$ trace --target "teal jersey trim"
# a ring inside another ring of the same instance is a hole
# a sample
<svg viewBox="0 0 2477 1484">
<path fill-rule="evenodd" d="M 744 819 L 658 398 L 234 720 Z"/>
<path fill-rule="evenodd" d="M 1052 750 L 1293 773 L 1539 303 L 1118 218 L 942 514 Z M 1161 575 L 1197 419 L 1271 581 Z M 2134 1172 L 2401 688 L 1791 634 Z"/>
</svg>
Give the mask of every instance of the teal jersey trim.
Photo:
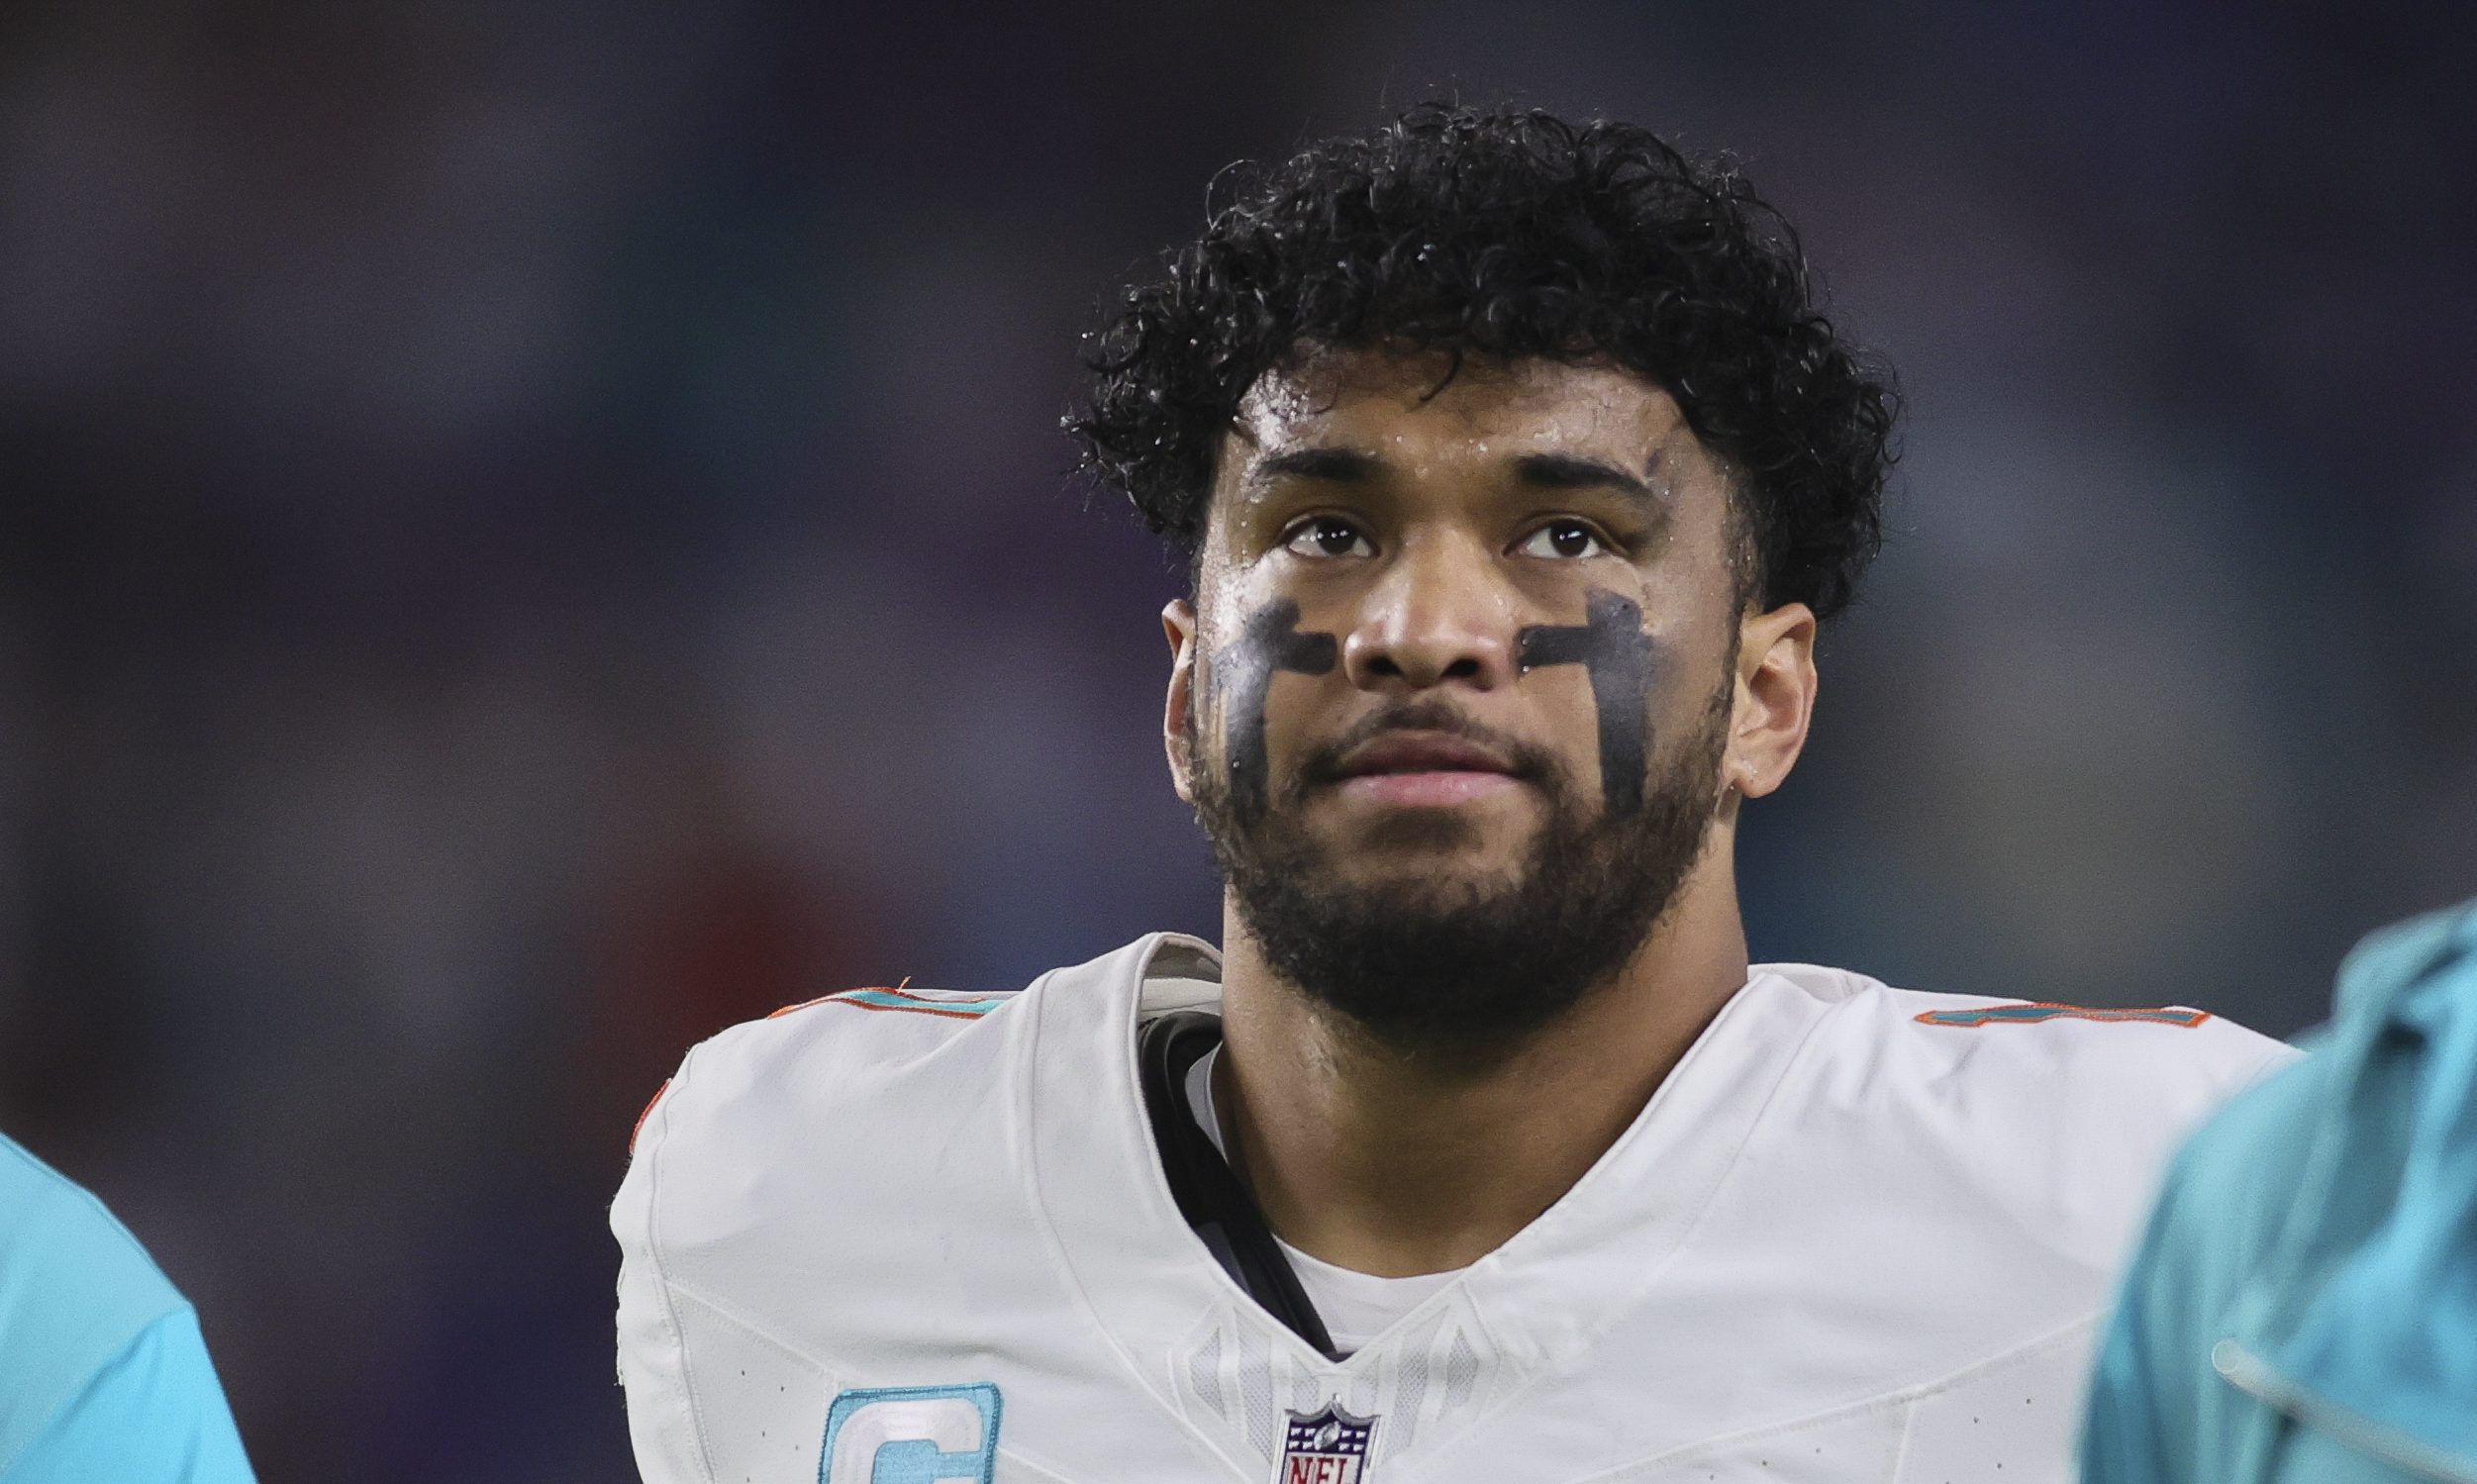
<svg viewBox="0 0 2477 1484">
<path fill-rule="evenodd" d="M 891 989 L 862 989 L 830 996 L 826 1002 L 874 1009 L 976 1018 L 1005 1003 L 1011 997 L 1006 995 L 972 996 L 930 995 Z"/>
<path fill-rule="evenodd" d="M 2092 1007 L 2043 1003 L 2024 1003 L 1921 1013 L 1916 1019 L 1920 1024 L 1972 1029 L 1994 1024 L 2037 1024 L 2062 1019 L 2115 1023 L 2141 1023 L 2167 1025 L 2190 1029 L 2210 1020 L 2209 1013 L 2176 1007 L 2144 1008 Z"/>
</svg>

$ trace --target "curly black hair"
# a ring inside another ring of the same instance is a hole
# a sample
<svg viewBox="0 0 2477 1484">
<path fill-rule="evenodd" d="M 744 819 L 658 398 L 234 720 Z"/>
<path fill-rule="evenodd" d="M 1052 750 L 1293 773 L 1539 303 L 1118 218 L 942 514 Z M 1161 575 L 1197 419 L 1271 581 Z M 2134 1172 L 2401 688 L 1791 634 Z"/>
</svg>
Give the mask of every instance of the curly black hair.
<svg viewBox="0 0 2477 1484">
<path fill-rule="evenodd" d="M 1669 391 L 1699 439 L 1735 473 L 1750 584 L 1768 607 L 1799 600 L 1827 618 L 1843 608 L 1881 540 L 1881 507 L 1897 402 L 1887 370 L 1843 339 L 1820 312 L 1796 234 L 1727 160 L 1692 160 L 1644 129 L 1611 121 L 1576 125 L 1548 114 L 1430 103 L 1366 137 L 1328 140 L 1276 167 L 1237 166 L 1230 201 L 1212 214 L 1202 238 L 1168 254 L 1166 279 L 1130 288 L 1088 344 L 1088 398 L 1062 421 L 1088 470 L 1191 554 L 1200 542 L 1218 445 L 1250 385 L 1311 347 L 1386 346 L 1499 359 L 1611 360 Z"/>
</svg>

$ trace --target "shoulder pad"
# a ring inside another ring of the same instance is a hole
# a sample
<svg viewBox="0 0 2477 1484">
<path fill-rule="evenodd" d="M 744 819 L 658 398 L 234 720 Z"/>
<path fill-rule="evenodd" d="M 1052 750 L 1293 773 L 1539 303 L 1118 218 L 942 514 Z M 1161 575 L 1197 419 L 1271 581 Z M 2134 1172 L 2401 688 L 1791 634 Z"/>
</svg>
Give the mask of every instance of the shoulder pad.
<svg viewBox="0 0 2477 1484">
<path fill-rule="evenodd" d="M 971 992 L 912 987 L 905 985 L 854 989 L 786 1006 L 760 1019 L 733 1026 L 691 1048 L 677 1073 L 661 1085 L 639 1117 L 629 1140 L 632 1153 L 660 1110 L 666 1123 L 677 1119 L 683 1093 L 704 1106 L 691 1116 L 701 1120 L 728 1107 L 767 1104 L 831 1089 L 836 1095 L 860 1094 L 895 1080 L 905 1068 L 946 1044 L 1019 997 L 1021 991 Z"/>
</svg>

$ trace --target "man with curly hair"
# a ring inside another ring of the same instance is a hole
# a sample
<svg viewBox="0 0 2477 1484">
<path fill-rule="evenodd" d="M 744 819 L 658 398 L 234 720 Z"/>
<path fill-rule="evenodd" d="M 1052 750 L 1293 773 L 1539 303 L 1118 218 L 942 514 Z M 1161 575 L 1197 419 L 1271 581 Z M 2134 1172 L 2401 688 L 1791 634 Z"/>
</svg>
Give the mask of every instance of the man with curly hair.
<svg viewBox="0 0 2477 1484">
<path fill-rule="evenodd" d="M 1192 595 L 1167 605 L 1166 759 L 1226 873 L 1224 945 L 1159 934 L 1008 994 L 878 988 L 836 996 L 704 1043 L 647 1113 L 612 1221 L 624 1246 L 620 1356 L 638 1453 L 648 1481 L 1442 1484 L 1587 1480 L 2053 1481 L 2067 1476 L 2082 1372 L 2113 1272 L 2173 1136 L 2284 1051 L 2196 1010 L 2097 1010 L 1897 990 L 1842 969 L 1748 962 L 1732 868 L 1740 810 L 1780 787 L 1804 745 L 1817 688 L 1815 643 L 1876 546 L 1894 402 L 1884 379 L 1818 311 L 1795 237 L 1738 175 L 1623 125 L 1437 105 L 1237 180 L 1199 238 L 1121 301 L 1090 346 L 1091 393 L 1066 424 L 1093 472 L 1192 555 Z"/>
</svg>

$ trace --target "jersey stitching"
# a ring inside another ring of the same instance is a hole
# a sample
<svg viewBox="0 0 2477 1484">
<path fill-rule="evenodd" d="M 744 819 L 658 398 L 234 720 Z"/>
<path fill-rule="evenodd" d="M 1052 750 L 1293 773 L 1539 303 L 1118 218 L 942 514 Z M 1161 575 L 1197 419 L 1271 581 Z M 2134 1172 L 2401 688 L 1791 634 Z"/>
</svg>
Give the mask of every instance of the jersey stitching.
<svg viewBox="0 0 2477 1484">
<path fill-rule="evenodd" d="M 649 1151 L 646 1229 L 648 1256 L 662 1301 L 662 1317 L 671 1344 L 679 1359 L 681 1391 L 687 1406 L 690 1434 L 699 1467 L 707 1484 L 713 1484 L 715 1472 L 691 1361 L 673 1296 L 675 1288 L 664 1263 L 659 1234 L 662 1216 L 661 1193 L 662 1162 L 673 1100 L 660 1098 L 652 1111 L 658 1114 L 653 1144 Z M 690 1077 L 696 1052 L 692 1049 L 674 1080 L 684 1087 Z"/>
<path fill-rule="evenodd" d="M 1469 1285 L 1458 1282 L 1448 1284 L 1430 1300 L 1450 1299 L 1469 1323 L 1477 1327 L 1503 1364 L 1524 1351 L 1534 1358 L 1522 1368 L 1503 1399 L 1457 1429 L 1440 1429 L 1437 1436 L 1448 1440 L 1465 1436 L 1510 1406 L 1512 1402 L 1536 1383 L 1545 1364 L 1539 1357 L 1540 1347 L 1527 1336 L 1519 1352 L 1492 1324 Z M 1364 1355 L 1377 1347 L 1372 1345 L 1359 1352 Z"/>
<path fill-rule="evenodd" d="M 845 1389 L 845 1380 L 865 1374 L 865 1369 L 827 1353 L 815 1346 L 799 1344 L 755 1322 L 715 1296 L 684 1283 L 671 1283 L 668 1289 L 747 1336 L 775 1349 L 817 1374 L 828 1386 L 828 1404 Z M 1072 1484 L 1064 1474 L 1001 1441 L 996 1453 L 1060 1484 Z"/>
<path fill-rule="evenodd" d="M 759 1326 L 711 1295 L 683 1283 L 673 1285 L 678 1295 L 751 1337 L 781 1352 L 786 1356 L 815 1371 L 840 1391 L 842 1376 L 857 1373 L 846 1367 L 840 1368 L 823 1356 Z"/>
<path fill-rule="evenodd" d="M 840 1386 L 840 1377 L 860 1374 L 859 1370 L 812 1346 L 801 1345 L 757 1322 L 712 1293 L 678 1280 L 668 1283 L 670 1291 L 702 1308 L 746 1334 L 817 1369 Z"/>
<path fill-rule="evenodd" d="M 1081 1305 L 1086 1319 L 1107 1348 L 1142 1392 L 1209 1457 L 1218 1458 L 1239 1478 L 1252 1478 L 1258 1471 L 1230 1456 L 1211 1435 L 1194 1424 L 1172 1398 L 1161 1393 L 1102 1318 L 1098 1307 L 1067 1254 L 1040 1179 L 1031 1085 L 1024 1069 L 1038 1064 L 1040 1038 L 1046 1031 L 1046 1005 L 1035 1005 L 1035 1013 L 1024 1015 L 1026 1046 L 1011 1047 L 1005 1074 L 1016 1080 L 1016 1164 L 1023 1177 L 1052 1266 Z M 1156 935 L 1139 955 L 1135 1013 L 1139 1017 L 1141 974 L 1168 935 Z M 1214 1263 L 1215 1276 L 1244 1304 L 1253 1302 Z M 1137 1053 L 1131 1026 L 1124 1053 L 1132 1063 Z M 1288 1330 L 1278 1330 L 1280 1336 L 1312 1354 Z M 1050 975 L 1042 975 L 1025 994 L 1038 991 Z M 1330 1368 L 1330 1363 L 1317 1356 L 1318 1366 Z"/>
<path fill-rule="evenodd" d="M 1904 1405 L 1902 1427 L 1895 1450 L 1892 1468 L 1889 1477 L 1889 1484 L 1900 1484 L 1908 1467 L 1910 1445 L 1916 1430 L 1920 1409 L 1915 1401 Z"/>
<path fill-rule="evenodd" d="M 1767 1117 L 1770 1109 L 1791 1080 L 1791 1075 L 1818 1037 L 1830 1010 L 1818 1015 L 1800 1036 L 1799 1043 L 1782 1062 L 1781 1069 L 1756 1112 L 1745 1124 L 1743 1137 L 1706 1189 L 1703 1203 L 1688 1226 L 1635 1292 L 1646 1293 L 1662 1271 L 1684 1251 L 1712 1212 L 1720 1192 Z M 1517 1384 L 1495 1405 L 1451 1436 L 1468 1436 L 1496 1416 L 1503 1414 L 1518 1400 L 1543 1383 L 1549 1372 L 1541 1366 Z M 1476 1314 L 1483 1307 L 1474 1301 L 1468 1307 Z M 1592 1475 L 1593 1480 L 1607 1475 Z"/>
<path fill-rule="evenodd" d="M 1907 1408 L 1901 1448 L 1906 1452 L 1909 1431 L 1914 1428 L 1918 1406 L 1943 1392 L 2022 1361 L 2095 1324 L 2108 1312 L 2099 1308 L 1998 1354 L 1977 1360 L 1944 1375 L 1915 1385 L 1830 1407 L 1805 1415 L 1688 1443 L 1573 1480 L 1571 1484 L 1613 1484 L 1639 1470 L 1670 1466 L 1681 1459 L 1876 1411 Z"/>
</svg>

